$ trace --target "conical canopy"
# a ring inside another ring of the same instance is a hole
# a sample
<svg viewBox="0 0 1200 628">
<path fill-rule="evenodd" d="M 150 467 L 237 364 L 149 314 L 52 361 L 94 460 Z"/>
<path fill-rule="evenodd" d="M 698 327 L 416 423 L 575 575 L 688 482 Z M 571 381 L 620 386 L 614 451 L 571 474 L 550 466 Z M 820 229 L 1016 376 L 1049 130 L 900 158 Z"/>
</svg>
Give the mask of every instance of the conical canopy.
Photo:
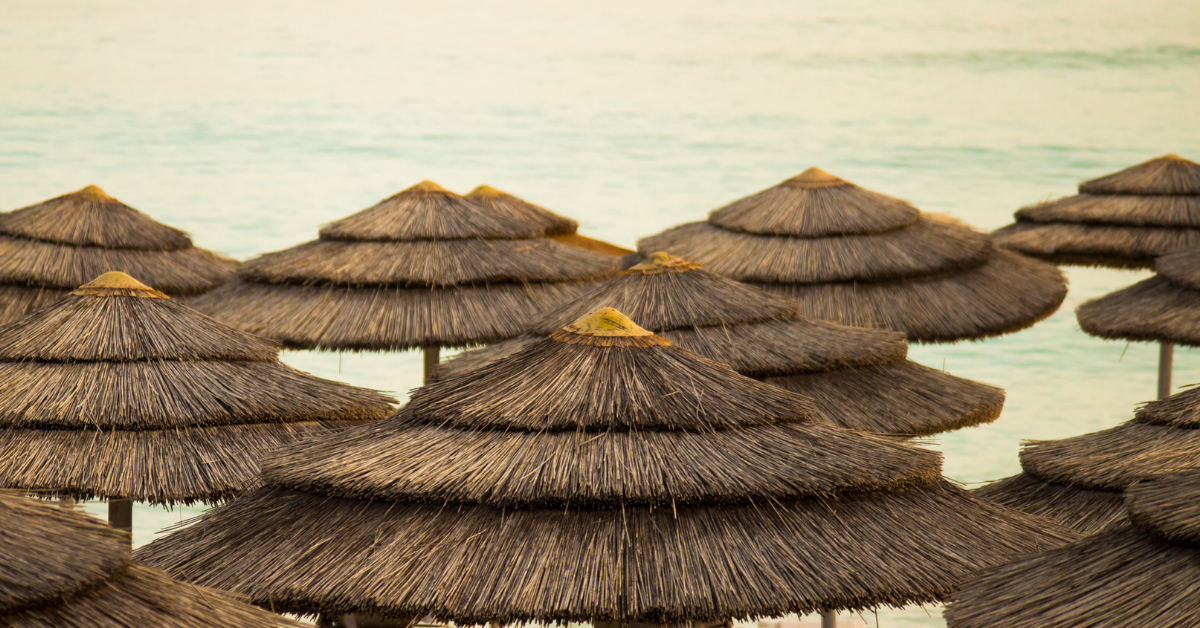
<svg viewBox="0 0 1200 628">
<path fill-rule="evenodd" d="M 947 342 L 998 335 L 1024 329 L 1052 313 L 1066 296 L 1066 283 L 1062 273 L 1046 264 L 994 249 L 988 237 L 947 218 L 923 214 L 904 201 L 866 190 L 814 167 L 781 184 L 712 212 L 706 222 L 689 223 L 639 241 L 641 253 L 663 250 L 701 263 L 711 271 L 799 301 L 806 315 L 850 325 L 904 330 L 912 342 Z"/>
<path fill-rule="evenodd" d="M 1056 520 L 1083 533 L 1093 534 L 1118 522 L 1122 518 L 1121 493 L 1136 483 L 1200 466 L 1200 388 L 1193 388 L 1164 399 L 1148 403 L 1139 408 L 1134 419 L 1115 428 L 1055 441 L 1034 441 L 1027 444 L 1020 454 L 1023 473 L 977 489 L 976 494 L 1011 507 Z"/>
<path fill-rule="evenodd" d="M 122 273 L 112 271 L 79 288 L 60 301 L 0 330 L 0 471 L 0 486 L 86 498 L 128 499 L 164 504 L 222 500 L 255 485 L 259 456 L 268 449 L 306 436 L 389 415 L 392 399 L 376 392 L 314 377 L 278 363 L 276 345 L 221 324 Z"/>
<path fill-rule="evenodd" d="M 538 621 L 642 621 L 661 623 L 929 601 L 946 596 L 960 577 L 977 568 L 1063 542 L 1073 535 L 1042 520 L 991 505 L 939 478 L 940 456 L 885 437 L 850 432 L 816 420 L 806 398 L 741 376 L 652 334 L 613 309 L 603 309 L 465 377 L 441 381 L 417 390 L 395 418 L 282 449 L 263 464 L 266 486 L 143 548 L 137 557 L 186 579 L 238 592 L 295 611 L 437 617 L 463 623 Z"/>
<path fill-rule="evenodd" d="M 208 291 L 233 279 L 238 262 L 195 247 L 185 233 L 162 224 L 108 195 L 97 186 L 91 185 L 78 191 L 31 206 L 0 214 L 0 324 L 14 321 L 39 308 L 54 302 L 78 286 L 107 271 L 120 270 L 137 274 L 172 296 L 190 296 Z"/>
<path fill-rule="evenodd" d="M 1016 222 L 994 233 L 1000 246 L 1059 264 L 1129 268 L 1149 268 L 1157 256 L 1200 246 L 1200 165 L 1177 155 L 1169 154 L 1080 185 L 1078 195 L 1023 208 L 1016 212 Z"/>
<path fill-rule="evenodd" d="M 221 628 L 229 626 L 260 628 L 298 627 L 303 625 L 237 601 L 222 592 L 175 581 L 159 570 L 130 564 L 126 535 L 86 515 L 5 492 L 0 492 L 0 624 L 8 628 L 127 628 L 133 626 L 157 626 L 173 628 Z"/>
<path fill-rule="evenodd" d="M 1157 276 L 1151 278 L 1085 303 L 1076 309 L 1076 314 L 1082 329 L 1088 334 L 1109 339 L 1139 341 L 1163 341 L 1189 346 L 1200 346 L 1200 319 L 1196 315 L 1200 310 L 1200 247 L 1163 256 L 1156 261 Z"/>
<path fill-rule="evenodd" d="M 1113 529 L 1051 551 L 1028 556 L 1014 562 L 979 573 L 964 584 L 944 613 L 950 628 L 1029 628 L 1047 626 L 1086 626 L 1096 628 L 1143 626 L 1195 626 L 1200 612 L 1196 591 L 1200 570 L 1200 473 L 1192 472 L 1130 487 L 1123 500 L 1129 521 Z"/>
<path fill-rule="evenodd" d="M 578 222 L 554 213 L 542 207 L 487 185 L 480 185 L 465 196 L 479 204 L 520 220 L 529 221 L 544 226 L 546 236 L 558 242 L 599 253 L 621 258 L 634 252 L 630 250 L 605 242 L 577 234 Z"/>
<path fill-rule="evenodd" d="M 426 180 L 370 208 L 321 228 L 320 239 L 249 261 L 240 268 L 238 280 L 194 302 L 196 307 L 235 327 L 277 340 L 289 347 L 345 350 L 397 350 L 435 346 L 460 346 L 496 341 L 520 334 L 523 313 L 548 309 L 616 271 L 614 258 L 559 243 L 543 236 L 543 224 L 487 208 Z"/>
<path fill-rule="evenodd" d="M 439 377 L 447 377 L 512 353 L 597 308 L 611 306 L 625 312 L 676 345 L 730 366 L 743 375 L 759 378 L 810 398 L 819 413 L 834 424 L 853 429 L 905 435 L 926 435 L 995 420 L 1002 408 L 1005 395 L 1001 389 L 954 377 L 904 359 L 907 351 L 901 334 L 883 330 L 845 327 L 834 323 L 806 319 L 798 314 L 799 304 L 745 284 L 707 272 L 698 265 L 661 252 L 534 320 L 525 336 L 467 352 L 439 366 Z"/>
</svg>

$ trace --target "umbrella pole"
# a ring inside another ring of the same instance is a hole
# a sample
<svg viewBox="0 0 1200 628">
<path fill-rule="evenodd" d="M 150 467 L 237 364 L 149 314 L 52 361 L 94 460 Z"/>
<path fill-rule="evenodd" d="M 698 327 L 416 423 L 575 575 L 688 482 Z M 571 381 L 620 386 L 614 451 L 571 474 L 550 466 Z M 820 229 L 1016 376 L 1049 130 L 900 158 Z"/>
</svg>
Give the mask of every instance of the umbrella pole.
<svg viewBox="0 0 1200 628">
<path fill-rule="evenodd" d="M 1160 342 L 1160 350 L 1158 376 L 1158 390 L 1157 399 L 1163 399 L 1171 395 L 1171 386 L 1173 362 L 1173 343 L 1169 342 Z"/>
<path fill-rule="evenodd" d="M 439 363 L 439 346 L 428 346 L 422 348 L 424 359 L 424 385 L 430 384 L 433 371 Z"/>
<path fill-rule="evenodd" d="M 821 614 L 821 622 L 822 628 L 836 628 L 837 624 L 837 613 L 834 611 L 826 611 Z"/>
<path fill-rule="evenodd" d="M 111 526 L 116 529 L 125 531 L 130 534 L 130 545 L 132 545 L 132 500 L 128 499 L 110 499 L 108 502 L 108 520 Z"/>
</svg>

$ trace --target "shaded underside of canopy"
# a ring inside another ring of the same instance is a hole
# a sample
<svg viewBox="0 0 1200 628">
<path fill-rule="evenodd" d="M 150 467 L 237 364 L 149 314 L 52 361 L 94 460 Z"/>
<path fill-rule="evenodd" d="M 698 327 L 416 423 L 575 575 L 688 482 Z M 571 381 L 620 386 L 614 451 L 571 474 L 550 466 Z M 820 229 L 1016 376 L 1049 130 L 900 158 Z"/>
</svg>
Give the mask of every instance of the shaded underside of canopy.
<svg viewBox="0 0 1200 628">
<path fill-rule="evenodd" d="M 256 602 L 291 612 L 365 612 L 390 616 L 432 616 L 461 623 L 635 619 L 663 624 L 695 619 L 744 618 L 833 609 L 932 602 L 946 597 L 967 572 L 1070 540 L 1071 535 L 1053 526 L 986 503 L 947 483 L 892 493 L 855 494 L 833 499 L 782 502 L 766 507 L 748 505 L 660 508 L 632 507 L 602 511 L 555 508 L 500 510 L 485 506 L 446 506 L 357 501 L 265 487 L 205 516 L 196 524 L 139 550 L 138 558 L 187 580 L 245 594 Z"/>
<path fill-rule="evenodd" d="M 1153 267 L 1155 257 L 1200 246 L 1200 229 L 1061 223 L 1040 223 L 1018 222 L 993 232 L 997 245 L 1037 258 L 1057 264 L 1139 269 Z"/>
<path fill-rule="evenodd" d="M 1076 315 L 1082 329 L 1090 335 L 1116 340 L 1171 342 L 1187 346 L 1200 346 L 1200 323 L 1195 314 L 1200 309 L 1200 291 L 1182 288 L 1160 275 L 1084 303 L 1076 309 Z"/>
<path fill-rule="evenodd" d="M 1122 492 L 1117 490 L 1095 490 L 1044 481 L 1026 472 L 990 483 L 972 491 L 979 497 L 1034 515 L 1049 518 L 1084 535 L 1092 535 L 1124 521 L 1126 514 Z"/>
</svg>

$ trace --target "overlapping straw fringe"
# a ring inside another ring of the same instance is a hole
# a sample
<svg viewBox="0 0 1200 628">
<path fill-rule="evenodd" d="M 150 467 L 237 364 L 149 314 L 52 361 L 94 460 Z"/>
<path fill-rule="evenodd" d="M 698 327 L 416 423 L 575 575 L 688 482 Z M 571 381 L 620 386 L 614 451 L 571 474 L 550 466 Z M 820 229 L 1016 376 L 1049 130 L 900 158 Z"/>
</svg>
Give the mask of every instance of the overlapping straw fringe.
<svg viewBox="0 0 1200 628">
<path fill-rule="evenodd" d="M 160 360 L 214 360 L 273 361 L 277 359 L 278 347 L 272 342 L 231 328 L 172 299 L 103 297 L 69 293 L 31 317 L 0 327 L 0 360 L 50 362 Z"/>
<path fill-rule="evenodd" d="M 0 284 L 0 325 L 21 319 L 36 310 L 51 304 L 65 297 L 71 291 L 66 289 L 9 285 Z"/>
<path fill-rule="evenodd" d="M 470 386 L 453 379 L 435 382 L 413 392 L 407 407 L 420 421 L 470 428 L 490 427 L 528 431 L 592 429 L 652 429 L 708 431 L 789 421 L 819 421 L 808 399 L 739 375 L 727 367 L 675 347 L 593 347 L 543 338 L 503 362 L 493 362 L 470 372 Z"/>
<path fill-rule="evenodd" d="M 1170 542 L 1195 546 L 1200 544 L 1200 475 L 1195 470 L 1186 473 L 1136 485 L 1130 488 L 1125 495 L 1131 521 L 1140 528 L 1159 538 Z"/>
<path fill-rule="evenodd" d="M 1031 256 L 1058 264 L 1064 264 L 1121 268 L 1152 268 L 1155 257 L 1200 246 L 1200 229 L 1056 223 L 1039 223 L 1017 222 L 992 233 L 997 245 Z"/>
<path fill-rule="evenodd" d="M 638 244 L 640 252 L 664 251 L 703 264 L 707 270 L 741 281 L 782 283 L 799 282 L 871 281 L 917 276 L 975 267 L 987 260 L 990 248 L 988 237 L 952 220 L 923 216 L 910 226 L 884 233 L 841 237 L 805 238 L 759 235 L 723 230 L 705 222 L 689 223 L 640 240 Z"/>
<path fill-rule="evenodd" d="M 541 236 L 544 230 L 541 225 L 498 213 L 428 181 L 424 181 L 392 196 L 371 207 L 323 227 L 319 233 L 323 239 L 356 240 L 439 240 L 484 238 L 495 239 L 523 239 Z"/>
<path fill-rule="evenodd" d="M 184 428 L 152 431 L 0 429 L 0 484 L 27 491 L 70 496 L 79 499 L 122 498 L 163 505 L 224 501 L 258 485 L 258 459 L 267 451 L 302 438 L 331 433 L 354 423 L 307 422 Z"/>
<path fill-rule="evenodd" d="M 1109 339 L 1139 341 L 1164 341 L 1189 346 L 1200 346 L 1200 323 L 1194 314 L 1200 307 L 1200 292 L 1175 286 L 1163 276 L 1156 276 L 1088 302 L 1076 308 L 1076 315 L 1082 329 L 1088 334 Z"/>
<path fill-rule="evenodd" d="M 73 288 L 109 271 L 125 271 L 171 295 L 199 294 L 229 281 L 234 277 L 238 262 L 209 251 L 193 247 L 164 251 L 133 249 L 116 249 L 70 245 L 0 236 L 0 282 L 35 287 Z"/>
<path fill-rule="evenodd" d="M 612 257 L 599 255 L 546 238 L 519 240 L 474 239 L 368 242 L 337 240 L 316 240 L 282 251 L 265 255 L 244 264 L 238 276 L 248 282 L 365 285 L 384 285 L 406 287 L 431 286 L 449 286 L 527 281 L 534 282 L 578 281 L 608 277 L 616 272 L 616 262 Z"/>
<path fill-rule="evenodd" d="M 1051 315 L 1065 299 L 1067 288 L 1063 273 L 1053 266 L 1006 251 L 995 249 L 986 263 L 965 271 L 891 282 L 820 283 L 814 284 L 756 284 L 762 288 L 800 302 L 802 315 L 860 327 L 879 327 L 904 331 L 913 342 L 953 342 L 965 339 L 978 339 L 1020 331 Z"/>
<path fill-rule="evenodd" d="M 708 221 L 714 226 L 729 230 L 761 234 L 807 237 L 822 237 L 838 235 L 857 235 L 888 232 L 911 225 L 918 220 L 920 212 L 905 201 L 871 191 L 823 173 L 832 179 L 824 182 L 795 182 L 791 180 L 730 204 L 711 213 Z"/>
<path fill-rule="evenodd" d="M 348 500 L 278 489 L 263 489 L 207 514 L 196 523 L 137 551 L 136 558 L 187 580 L 241 593 L 279 610 L 336 614 L 353 611 L 392 616 L 432 616 L 461 623 L 540 621 L 606 621 L 624 618 L 663 624 L 695 619 L 747 618 L 831 609 L 932 602 L 946 597 L 962 577 L 976 569 L 1073 540 L 1072 534 L 1047 522 L 986 503 L 947 483 L 899 492 L 740 506 L 628 507 L 603 511 L 555 508 L 499 510 L 484 506 L 422 505 Z"/>
<path fill-rule="evenodd" d="M 1200 247 L 1162 256 L 1156 259 L 1155 267 L 1159 275 L 1163 276 L 1173 285 L 1179 288 L 1200 291 Z"/>
<path fill-rule="evenodd" d="M 1026 444 L 1020 454 L 1022 467 L 1030 474 L 1047 481 L 1083 488 L 1120 491 L 1137 482 L 1153 479 L 1200 466 L 1200 430 L 1139 423 L 1136 419 L 1114 428 L 1055 441 L 1033 441 Z"/>
<path fill-rule="evenodd" d="M 825 419 L 839 426 L 856 430 L 910 436 L 923 436 L 991 422 L 998 418 L 1003 407 L 1005 394 L 1002 389 L 957 377 L 908 361 L 898 363 L 826 372 L 797 374 L 764 379 L 766 383 L 797 393 L 811 399 L 814 407 Z"/>
<path fill-rule="evenodd" d="M 0 621 L 18 609 L 51 604 L 65 596 L 83 591 L 123 566 L 128 559 L 128 539 L 126 535 L 100 522 L 73 511 L 37 502 L 6 491 L 0 494 L 0 520 L 3 530 L 0 540 L 0 587 Z"/>
<path fill-rule="evenodd" d="M 27 207 L 0 214 L 0 234 L 33 240 L 83 247 L 99 247 L 109 249 L 131 249 L 151 251 L 171 251 L 190 248 L 192 244 L 186 233 L 163 224 L 109 196 L 95 185 Z M 90 278 L 72 283 L 70 287 L 85 283 Z"/>
<path fill-rule="evenodd" d="M 1112 174 L 1083 183 L 1079 187 L 1080 193 L 1097 194 L 1174 195 L 1200 195 L 1200 165 L 1175 154 L 1168 154 Z"/>
<path fill-rule="evenodd" d="M 1049 518 L 1084 535 L 1092 535 L 1124 522 L 1126 515 L 1123 494 L 1120 490 L 1095 490 L 1048 482 L 1024 472 L 978 488 L 973 491 L 979 497 L 1034 515 Z"/>
<path fill-rule="evenodd" d="M 523 334 L 531 312 L 545 311 L 595 285 L 591 282 L 511 283 L 441 289 L 415 289 L 376 287 L 272 285 L 236 280 L 189 303 L 227 325 L 276 340 L 289 348 L 340 350 L 404 350 L 428 346 L 457 347 L 498 341 Z"/>
<path fill-rule="evenodd" d="M 1137 408 L 1135 419 L 1138 423 L 1168 426 L 1186 429 L 1200 429 L 1200 389 L 1195 387 L 1177 393 L 1166 398 L 1146 403 Z"/>
<path fill-rule="evenodd" d="M 1081 194 L 1021 208 L 1015 214 L 1018 222 L 1041 223 L 1071 223 L 1152 227 L 1200 228 L 1200 196 L 1170 196 L 1102 195 Z"/>
<path fill-rule="evenodd" d="M 469 430 L 393 421 L 362 426 L 316 441 L 302 441 L 275 451 L 263 461 L 263 480 L 271 485 L 350 498 L 433 503 L 483 503 L 498 507 L 618 507 L 636 504 L 656 505 L 669 509 L 677 505 L 751 503 L 870 490 L 892 490 L 929 485 L 940 480 L 940 454 L 901 445 L 901 441 L 847 432 L 824 424 L 787 424 L 718 432 L 536 432 Z"/>
<path fill-rule="evenodd" d="M 543 227 L 545 236 L 574 235 L 578 227 L 577 221 L 565 217 L 517 197 L 486 185 L 480 185 L 465 196 L 469 200 L 488 208 L 497 213 L 522 221 L 535 223 Z"/>
</svg>

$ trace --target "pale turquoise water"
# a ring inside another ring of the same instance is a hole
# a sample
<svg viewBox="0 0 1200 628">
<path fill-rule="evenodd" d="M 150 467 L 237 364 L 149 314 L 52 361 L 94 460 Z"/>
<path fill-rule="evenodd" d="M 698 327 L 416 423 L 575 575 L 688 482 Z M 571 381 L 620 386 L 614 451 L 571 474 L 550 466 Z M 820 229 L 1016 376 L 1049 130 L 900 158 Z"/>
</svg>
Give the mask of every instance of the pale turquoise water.
<svg viewBox="0 0 1200 628">
<path fill-rule="evenodd" d="M 0 0 L 0 209 L 17 208 L 94 182 L 137 208 L 193 233 L 197 244 L 243 258 L 312 239 L 318 224 L 344 216 L 427 177 L 461 192 L 485 181 L 577 218 L 586 233 L 624 245 L 816 165 L 873 189 L 907 199 L 929 212 L 947 212 L 985 229 L 1001 226 L 1019 205 L 1073 192 L 1075 183 L 1169 151 L 1200 159 L 1200 4 L 1184 0 L 1024 2 L 963 1 L 737 2 L 730 1 L 577 3 L 525 0 L 505 2 L 201 2 Z M 1028 332 L 983 343 L 912 348 L 915 360 L 1007 388 L 1008 406 L 997 424 L 940 437 L 947 475 L 969 483 L 1013 474 L 1020 439 L 1061 437 L 1115 425 L 1153 395 L 1155 348 L 1094 340 L 1077 330 L 1073 304 L 1140 279 L 1145 274 L 1073 270 L 1070 300 L 1058 315 Z M 420 383 L 417 355 L 289 354 L 288 362 L 318 374 L 403 393 Z M 136 514 L 138 543 L 181 515 L 143 507 Z M 881 626 L 940 625 L 937 615 L 916 609 L 881 614 Z M 1194 353 L 1178 353 L 1177 383 L 1200 383 L 1200 361 Z"/>
</svg>

